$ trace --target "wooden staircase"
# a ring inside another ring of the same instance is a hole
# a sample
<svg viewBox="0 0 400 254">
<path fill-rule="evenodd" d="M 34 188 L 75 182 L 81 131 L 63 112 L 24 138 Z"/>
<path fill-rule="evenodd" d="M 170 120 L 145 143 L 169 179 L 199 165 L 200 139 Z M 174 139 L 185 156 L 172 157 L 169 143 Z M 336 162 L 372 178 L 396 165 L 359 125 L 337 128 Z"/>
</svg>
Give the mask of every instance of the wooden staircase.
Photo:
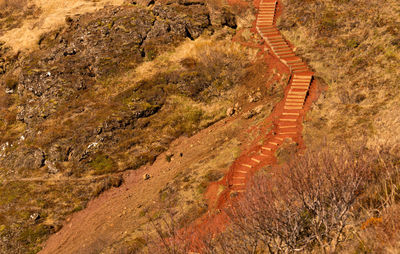
<svg viewBox="0 0 400 254">
<path fill-rule="evenodd" d="M 283 100 L 283 107 L 276 123 L 272 134 L 267 134 L 268 137 L 262 146 L 261 145 L 256 153 L 249 156 L 241 156 L 232 168 L 228 181 L 229 187 L 232 192 L 244 192 L 246 188 L 246 184 L 249 180 L 254 172 L 265 165 L 275 160 L 275 151 L 282 145 L 286 139 L 292 140 L 301 136 L 298 130 L 302 122 L 302 116 L 304 104 L 307 98 L 310 86 L 313 80 L 313 75 L 308 66 L 301 58 L 296 56 L 289 44 L 282 35 L 275 25 L 276 13 L 278 2 L 277 0 L 261 0 L 257 17 L 256 28 L 275 56 L 285 65 L 289 68 L 291 74 L 290 81 Z"/>
</svg>

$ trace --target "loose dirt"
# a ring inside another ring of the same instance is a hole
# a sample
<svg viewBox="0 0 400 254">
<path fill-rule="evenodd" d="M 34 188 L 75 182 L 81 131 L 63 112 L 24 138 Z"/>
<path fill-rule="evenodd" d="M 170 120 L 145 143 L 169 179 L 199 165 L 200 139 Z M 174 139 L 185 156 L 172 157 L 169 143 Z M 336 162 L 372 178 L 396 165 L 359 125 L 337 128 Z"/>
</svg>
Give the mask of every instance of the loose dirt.
<svg viewBox="0 0 400 254">
<path fill-rule="evenodd" d="M 249 126 L 252 126 L 254 119 L 244 119 L 241 114 L 221 121 L 189 138 L 182 137 L 172 143 L 171 148 L 165 153 L 160 155 L 152 166 L 148 165 L 135 171 L 129 171 L 124 174 L 124 183 L 121 187 L 112 189 L 102 194 L 97 198 L 90 202 L 87 208 L 70 216 L 61 230 L 50 237 L 41 253 L 96 253 L 104 247 L 118 241 L 127 233 L 147 222 L 147 217 L 140 217 L 140 210 L 149 204 L 157 205 L 159 201 L 159 191 L 175 178 L 178 173 L 197 163 L 201 166 L 201 161 L 208 160 L 217 153 L 217 148 L 221 137 L 232 139 L 236 139 L 245 144 L 248 139 Z M 267 101 L 261 101 L 243 108 L 243 113 L 259 105 L 267 103 Z M 166 159 L 166 154 L 173 154 L 178 155 L 183 152 L 183 157 L 177 156 L 170 163 Z M 152 178 L 143 181 L 143 174 L 149 174 Z"/>
</svg>

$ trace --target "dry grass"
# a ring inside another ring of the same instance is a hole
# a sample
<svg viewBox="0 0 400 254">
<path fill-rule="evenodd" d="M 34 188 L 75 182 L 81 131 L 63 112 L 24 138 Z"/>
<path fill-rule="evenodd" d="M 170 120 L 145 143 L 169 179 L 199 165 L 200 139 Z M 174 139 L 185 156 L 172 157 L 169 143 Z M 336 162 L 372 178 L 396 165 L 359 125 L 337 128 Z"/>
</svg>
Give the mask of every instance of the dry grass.
<svg viewBox="0 0 400 254">
<path fill-rule="evenodd" d="M 94 179 L 75 179 L 56 181 L 58 180 L 50 181 L 29 179 L 4 182 L 0 182 L 0 190 L 2 194 L 0 196 L 0 235 L 3 239 L 0 242 L 0 253 L 36 253 L 41 249 L 40 244 L 49 234 L 57 231 L 61 228 L 62 222 L 70 213 L 78 211 L 84 208 L 89 199 L 112 187 L 118 187 L 121 183 L 121 177 L 115 176 Z"/>
<path fill-rule="evenodd" d="M 191 135 L 226 116 L 226 108 L 233 105 L 237 97 L 238 87 L 255 53 L 230 42 L 229 30 L 211 37 L 205 36 L 193 41 L 183 43 L 188 49 L 183 46 L 157 57 L 153 63 L 147 62 L 132 72 L 124 73 L 96 85 L 96 89 L 82 92 L 81 96 L 58 108 L 58 112 L 35 129 L 42 132 L 38 140 L 27 140 L 43 149 L 48 149 L 53 143 L 64 142 L 67 137 L 70 143 L 85 148 L 89 147 L 81 138 L 93 135 L 93 130 L 105 123 L 111 125 L 130 118 L 133 112 L 151 110 L 157 108 L 156 114 L 143 117 L 130 126 L 114 130 L 107 147 L 103 146 L 100 151 L 92 153 L 83 166 L 76 166 L 70 161 L 57 164 L 60 171 L 58 176 L 74 175 L 83 180 L 91 175 L 107 175 L 113 172 L 128 169 L 135 169 L 154 160 L 159 154 L 167 149 L 171 141 L 182 135 Z M 14 198 L 7 203 L 11 208 L 0 212 L 4 215 L 9 218 L 0 224 L 6 226 L 7 237 L 14 240 L 1 247 L 6 250 L 18 245 L 23 250 L 37 251 L 37 244 L 57 229 L 67 214 L 84 208 L 86 201 L 110 187 L 119 185 L 119 181 L 112 179 L 90 182 L 84 192 L 81 188 L 81 184 L 73 185 L 73 180 L 50 185 L 46 182 L 39 188 L 33 183 L 24 190 L 27 195 L 35 195 L 32 201 L 21 198 L 17 203 Z M 188 215 L 204 213 L 204 204 L 202 197 L 206 183 L 213 179 L 211 170 L 226 169 L 228 162 L 237 156 L 237 141 L 231 137 L 225 147 L 222 140 L 218 139 L 222 155 L 215 158 L 212 153 L 209 162 L 199 169 L 199 165 L 195 166 L 198 172 L 188 172 L 190 183 L 180 176 L 176 177 L 176 187 L 183 188 L 178 196 L 170 195 L 168 191 L 160 191 L 161 202 L 178 204 L 184 208 L 181 215 L 181 224 L 187 223 Z M 37 224 L 40 234 L 29 230 L 34 228 L 26 217 L 19 218 L 17 214 L 26 207 L 34 207 L 39 199 L 41 203 L 41 210 L 45 213 L 46 223 L 38 220 Z M 18 229 L 8 227 L 15 220 L 21 220 L 20 226 L 28 232 L 20 238 Z M 26 175 L 45 176 L 47 167 L 34 171 L 26 171 Z M 18 189 L 3 185 L 9 192 L 5 197 L 19 195 Z M 9 105 L 9 98 L 1 92 L 0 104 Z M 5 122 L 5 128 L 9 131 L 11 122 Z M 22 132 L 16 132 L 13 138 L 17 138 Z M 35 191 L 42 191 L 48 193 L 41 195 Z M 158 218 L 162 212 L 151 215 Z M 52 186 L 54 190 L 49 190 L 47 186 Z M 178 198 L 180 202 L 172 202 Z M 1 141 L 7 141 L 3 136 Z"/>
<path fill-rule="evenodd" d="M 400 236 L 397 230 L 399 223 L 399 165 L 392 163 L 399 160 L 380 152 L 346 148 L 339 149 L 321 148 L 314 150 L 308 150 L 305 154 L 294 157 L 282 168 L 257 176 L 245 195 L 232 209 L 226 210 L 232 222 L 225 232 L 215 237 L 206 236 L 202 239 L 195 239 L 201 244 L 203 253 L 293 253 L 297 252 L 308 253 L 398 253 Z M 174 213 L 170 213 L 155 225 L 158 235 L 157 240 L 150 240 L 151 247 L 159 253 L 185 253 L 191 248 L 185 237 L 192 233 L 181 227 Z"/>
<path fill-rule="evenodd" d="M 327 136 L 331 141 L 340 142 L 348 140 L 358 140 L 366 138 L 368 146 L 383 145 L 381 141 L 388 141 L 395 154 L 399 149 L 397 137 L 400 133 L 398 116 L 387 112 L 395 112 L 399 100 L 400 54 L 400 47 L 398 39 L 400 16 L 400 5 L 398 1 L 389 0 L 383 1 L 374 0 L 368 1 L 351 0 L 347 1 L 325 1 L 315 0 L 311 1 L 285 0 L 285 11 L 280 21 L 279 25 L 285 35 L 297 48 L 297 53 L 306 59 L 319 76 L 329 88 L 320 98 L 310 115 L 312 121 L 307 125 L 306 132 L 309 137 L 322 137 Z"/>
<path fill-rule="evenodd" d="M 17 27 L 14 25 L 9 28 L 4 30 L 2 36 L 0 32 L 0 41 L 3 41 L 16 52 L 20 50 L 33 50 L 38 48 L 38 42 L 41 35 L 65 24 L 65 20 L 66 16 L 72 16 L 78 14 L 82 14 L 96 11 L 107 5 L 120 5 L 124 3 L 124 0 L 102 0 L 98 1 L 76 0 L 69 0 L 65 1 L 61 0 L 54 0 L 50 1 L 44 0 L 29 0 L 29 8 L 39 9 L 41 10 L 40 14 L 31 16 L 27 19 L 24 15 L 24 20 L 20 20 Z M 1 0 L 4 6 L 13 10 L 21 10 L 21 6 L 24 6 L 28 0 Z"/>
<path fill-rule="evenodd" d="M 328 139 L 339 145 L 351 143 L 355 146 L 366 146 L 372 150 L 384 146 L 388 154 L 399 155 L 400 118 L 397 113 L 399 105 L 400 47 L 398 36 L 400 20 L 400 2 L 392 0 L 378 1 L 377 0 L 367 1 L 349 0 L 343 1 L 325 1 L 315 0 L 309 1 L 285 0 L 285 12 L 279 22 L 280 27 L 287 38 L 295 44 L 298 53 L 308 60 L 328 90 L 322 94 L 310 113 L 306 122 L 305 135 L 309 147 L 315 147 L 320 140 Z M 374 156 L 384 164 L 395 165 L 393 170 L 376 174 L 373 183 L 367 188 L 358 204 L 361 210 L 354 218 L 352 231 L 354 235 L 344 246 L 346 253 L 399 253 L 399 236 L 393 228 L 398 227 L 399 191 L 398 160 Z"/>
<path fill-rule="evenodd" d="M 15 9 L 20 8 L 24 8 L 22 7 L 26 4 L 27 0 L 0 0 L 0 8 L 11 8 Z"/>
<path fill-rule="evenodd" d="M 245 48 L 236 43 L 231 43 L 230 36 L 228 31 L 217 31 L 217 35 L 210 37 L 201 37 L 193 41 L 188 39 L 172 51 L 163 53 L 152 61 L 144 62 L 136 68 L 122 77 L 120 77 L 120 85 L 123 86 L 127 83 L 134 83 L 144 79 L 150 79 L 159 73 L 183 70 L 186 68 L 182 65 L 182 61 L 186 59 L 193 59 L 195 63 L 200 62 L 207 65 L 217 57 L 222 57 L 227 56 L 237 58 L 229 60 L 233 62 L 236 60 L 239 61 L 245 59 L 239 59 L 243 51 L 246 51 L 246 58 L 250 59 L 254 59 L 256 52 L 257 51 Z M 219 37 L 224 38 L 221 40 L 215 40 Z"/>
</svg>

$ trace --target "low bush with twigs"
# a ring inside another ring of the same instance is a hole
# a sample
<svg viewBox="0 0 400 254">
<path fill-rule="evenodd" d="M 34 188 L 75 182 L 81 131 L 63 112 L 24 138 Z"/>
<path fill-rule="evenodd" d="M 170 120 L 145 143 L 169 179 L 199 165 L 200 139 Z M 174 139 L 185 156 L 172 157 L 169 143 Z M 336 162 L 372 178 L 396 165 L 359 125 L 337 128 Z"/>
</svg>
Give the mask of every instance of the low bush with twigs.
<svg viewBox="0 0 400 254">
<path fill-rule="evenodd" d="M 209 233 L 206 239 L 200 239 L 204 253 L 293 253 L 297 252 L 314 253 L 333 253 L 351 251 L 387 252 L 389 248 L 398 247 L 399 235 L 395 229 L 398 221 L 396 199 L 388 200 L 396 194 L 380 195 L 383 187 L 388 187 L 388 183 L 399 185 L 398 177 L 399 169 L 392 157 L 387 157 L 382 153 L 358 149 L 343 148 L 339 150 L 325 149 L 311 150 L 292 159 L 284 166 L 271 172 L 261 174 L 255 178 L 246 193 L 232 209 L 226 210 L 231 222 L 226 231 L 211 239 Z M 190 248 L 182 235 L 177 233 L 173 218 L 157 225 L 158 244 L 152 244 L 151 248 L 157 247 L 160 253 L 186 253 Z M 372 212 L 377 216 L 368 219 Z M 388 247 L 382 243 L 389 243 Z M 375 200 L 370 200 L 374 196 Z"/>
</svg>

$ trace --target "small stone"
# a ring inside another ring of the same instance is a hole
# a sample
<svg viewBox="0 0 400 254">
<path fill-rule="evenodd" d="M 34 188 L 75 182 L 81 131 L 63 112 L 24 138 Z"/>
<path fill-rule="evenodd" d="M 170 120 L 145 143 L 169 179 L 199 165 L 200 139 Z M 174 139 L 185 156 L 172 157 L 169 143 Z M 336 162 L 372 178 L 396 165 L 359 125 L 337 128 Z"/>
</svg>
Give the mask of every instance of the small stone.
<svg viewBox="0 0 400 254">
<path fill-rule="evenodd" d="M 263 105 L 260 105 L 258 106 L 253 109 L 249 111 L 244 114 L 243 113 L 243 117 L 246 119 L 249 119 L 261 113 L 264 107 Z"/>
<path fill-rule="evenodd" d="M 146 173 L 146 174 L 143 175 L 143 179 L 145 180 L 149 180 L 151 177 L 151 175 Z"/>
<path fill-rule="evenodd" d="M 14 89 L 6 88 L 5 92 L 8 94 L 13 94 L 14 93 Z"/>
<path fill-rule="evenodd" d="M 257 114 L 261 113 L 264 107 L 263 105 L 260 105 L 256 107 L 252 110 L 256 113 Z"/>
<path fill-rule="evenodd" d="M 255 102 L 258 100 L 256 98 L 251 95 L 249 95 L 248 100 L 249 103 Z"/>
<path fill-rule="evenodd" d="M 36 213 L 31 214 L 30 217 L 31 220 L 36 221 L 40 219 L 40 214 L 35 212 Z"/>
<path fill-rule="evenodd" d="M 51 162 L 46 160 L 45 163 L 45 164 L 48 168 L 48 173 L 51 174 L 57 174 L 59 171 L 59 169 L 55 167 L 57 166 L 53 165 L 55 164 Z"/>
<path fill-rule="evenodd" d="M 228 117 L 233 115 L 235 113 L 235 109 L 233 108 L 228 108 L 226 112 L 226 114 Z"/>
</svg>

